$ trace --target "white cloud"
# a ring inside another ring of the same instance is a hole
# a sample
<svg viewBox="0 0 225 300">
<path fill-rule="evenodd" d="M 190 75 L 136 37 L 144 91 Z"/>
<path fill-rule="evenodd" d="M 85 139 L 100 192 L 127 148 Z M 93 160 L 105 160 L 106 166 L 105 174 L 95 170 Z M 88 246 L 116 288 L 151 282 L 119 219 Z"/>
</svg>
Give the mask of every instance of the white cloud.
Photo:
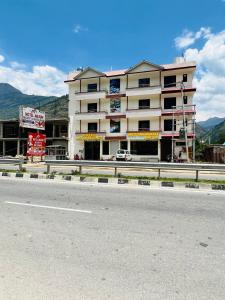
<svg viewBox="0 0 225 300">
<path fill-rule="evenodd" d="M 25 69 L 26 67 L 26 65 L 21 63 L 19 63 L 15 61 L 10 61 L 10 66 L 14 69 Z"/>
<path fill-rule="evenodd" d="M 81 32 L 82 31 L 88 31 L 88 28 L 85 27 L 79 24 L 75 25 L 75 27 L 73 28 L 73 32 L 77 34 Z"/>
<path fill-rule="evenodd" d="M 12 85 L 22 91 L 23 93 L 47 96 L 53 95 L 60 96 L 67 93 L 68 91 L 67 87 L 64 81 L 66 78 L 66 74 L 58 69 L 52 66 L 47 65 L 41 66 L 33 66 L 31 70 L 25 70 L 26 65 L 15 62 L 10 62 L 9 66 L 0 65 L 0 78 L 1 82 L 8 83 Z"/>
<path fill-rule="evenodd" d="M 225 117 L 225 30 L 217 33 L 210 33 L 206 35 L 200 34 L 199 35 L 206 40 L 204 44 L 201 49 L 195 48 L 190 48 L 186 49 L 184 54 L 187 61 L 191 61 L 195 60 L 197 63 L 197 70 L 196 75 L 194 81 L 195 86 L 197 87 L 197 91 L 195 95 L 194 100 L 197 105 L 197 120 L 203 120 L 215 116 L 221 117 Z"/>
<path fill-rule="evenodd" d="M 178 49 L 186 48 L 191 45 L 195 43 L 198 39 L 203 38 L 209 38 L 211 34 L 211 31 L 209 27 L 205 28 L 206 27 L 201 27 L 199 31 L 195 32 L 195 33 L 186 29 L 183 32 L 180 37 L 175 38 L 175 44 Z"/>
<path fill-rule="evenodd" d="M 5 59 L 6 58 L 2 55 L 0 55 L 0 63 L 2 63 Z"/>
</svg>

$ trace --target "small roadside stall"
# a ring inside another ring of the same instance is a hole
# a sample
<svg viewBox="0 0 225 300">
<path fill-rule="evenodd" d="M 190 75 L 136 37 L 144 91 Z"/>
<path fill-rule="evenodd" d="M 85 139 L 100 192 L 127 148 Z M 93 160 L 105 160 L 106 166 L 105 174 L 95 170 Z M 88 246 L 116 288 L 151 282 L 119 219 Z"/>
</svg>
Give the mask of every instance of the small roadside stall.
<svg viewBox="0 0 225 300">
<path fill-rule="evenodd" d="M 65 160 L 67 159 L 66 152 L 66 147 L 65 147 L 61 145 L 48 145 L 50 146 L 46 146 L 46 154 L 45 159 L 46 161 L 51 160 Z"/>
</svg>

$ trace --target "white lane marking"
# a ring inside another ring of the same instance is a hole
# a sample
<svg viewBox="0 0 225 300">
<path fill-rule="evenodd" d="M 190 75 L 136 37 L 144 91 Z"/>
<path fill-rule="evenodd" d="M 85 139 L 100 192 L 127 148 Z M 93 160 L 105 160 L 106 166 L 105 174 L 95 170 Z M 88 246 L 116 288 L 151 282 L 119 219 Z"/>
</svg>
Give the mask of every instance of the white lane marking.
<svg viewBox="0 0 225 300">
<path fill-rule="evenodd" d="M 90 214 L 93 212 L 91 211 L 85 210 L 81 210 L 69 208 L 56 207 L 52 206 L 48 206 L 33 204 L 23 203 L 17 202 L 5 201 L 6 204 L 11 204 L 16 205 L 27 206 L 41 208 L 45 208 L 59 210 L 68 211 L 84 213 Z"/>
</svg>

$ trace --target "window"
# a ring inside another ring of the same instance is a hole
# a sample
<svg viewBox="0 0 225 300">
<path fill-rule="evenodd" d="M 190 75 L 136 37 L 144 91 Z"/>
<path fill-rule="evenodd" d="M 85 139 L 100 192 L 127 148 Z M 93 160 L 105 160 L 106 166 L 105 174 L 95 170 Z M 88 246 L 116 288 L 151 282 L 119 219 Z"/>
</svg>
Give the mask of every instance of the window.
<svg viewBox="0 0 225 300">
<path fill-rule="evenodd" d="M 158 141 L 131 141 L 131 154 L 138 155 L 158 155 Z"/>
<path fill-rule="evenodd" d="M 88 132 L 97 132 L 97 123 L 88 123 Z"/>
<path fill-rule="evenodd" d="M 13 124 L 4 124 L 3 129 L 3 137 L 7 138 L 7 137 L 11 138 L 9 137 L 18 137 L 19 135 L 19 128 L 17 124 L 11 123 Z"/>
<path fill-rule="evenodd" d="M 150 108 L 150 99 L 143 99 L 139 100 L 139 109 L 146 109 Z"/>
<path fill-rule="evenodd" d="M 141 78 L 143 79 L 139 79 L 139 87 L 146 87 L 150 86 L 150 78 Z"/>
<path fill-rule="evenodd" d="M 139 121 L 139 131 L 146 131 L 150 130 L 150 121 L 149 120 L 145 120 L 143 121 Z"/>
<path fill-rule="evenodd" d="M 116 99 L 112 99 L 110 102 L 110 112 L 112 113 L 116 112 L 120 112 L 121 110 L 121 103 L 120 98 Z"/>
<path fill-rule="evenodd" d="M 97 112 L 97 103 L 88 103 L 88 112 Z"/>
<path fill-rule="evenodd" d="M 172 119 L 166 119 L 168 120 L 164 120 L 164 131 L 176 131 L 176 120 L 174 120 L 174 130 L 172 129 L 173 121 Z"/>
<path fill-rule="evenodd" d="M 61 133 L 68 133 L 68 129 L 67 125 L 61 125 Z"/>
<path fill-rule="evenodd" d="M 110 82 L 110 93 L 112 94 L 121 92 L 120 91 L 120 79 L 111 79 Z"/>
<path fill-rule="evenodd" d="M 187 82 L 187 74 L 183 74 L 183 82 Z"/>
<path fill-rule="evenodd" d="M 120 149 L 122 149 L 127 150 L 128 148 L 128 146 L 127 141 L 121 141 L 120 144 Z"/>
<path fill-rule="evenodd" d="M 164 109 L 171 109 L 176 106 L 176 97 L 171 97 L 167 98 L 164 98 Z"/>
<path fill-rule="evenodd" d="M 183 96 L 183 103 L 186 105 L 188 102 L 188 97 L 187 96 Z"/>
<path fill-rule="evenodd" d="M 120 131 L 120 121 L 113 119 L 115 120 L 111 119 L 110 122 L 110 133 L 119 133 Z"/>
<path fill-rule="evenodd" d="M 175 75 L 173 76 L 165 76 L 164 79 L 164 87 L 176 87 L 176 77 Z"/>
<path fill-rule="evenodd" d="M 92 84 L 88 84 L 88 92 L 96 92 L 97 90 L 97 83 L 90 83 Z"/>
<path fill-rule="evenodd" d="M 109 141 L 103 141 L 103 155 L 109 155 Z"/>
</svg>

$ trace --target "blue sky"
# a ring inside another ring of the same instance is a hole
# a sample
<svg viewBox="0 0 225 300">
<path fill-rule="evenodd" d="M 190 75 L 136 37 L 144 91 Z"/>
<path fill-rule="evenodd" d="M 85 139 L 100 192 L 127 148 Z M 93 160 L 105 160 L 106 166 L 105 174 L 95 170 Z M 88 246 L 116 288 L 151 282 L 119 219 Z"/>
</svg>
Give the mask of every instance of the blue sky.
<svg viewBox="0 0 225 300">
<path fill-rule="evenodd" d="M 41 81 L 40 74 L 47 76 L 45 72 L 50 72 L 52 77 L 56 69 L 58 78 L 79 66 L 92 66 L 101 70 L 126 68 L 144 59 L 160 64 L 173 62 L 174 57 L 186 51 L 191 47 L 201 50 L 209 38 L 204 32 L 200 33 L 200 37 L 194 37 L 194 42 L 181 44 L 174 42 L 177 37 L 191 38 L 203 28 L 210 28 L 210 32 L 216 35 L 222 32 L 225 27 L 225 2 L 221 0 L 195 0 L 184 1 L 172 0 L 168 1 L 164 0 L 153 1 L 149 0 L 116 0 L 112 1 L 102 0 L 66 0 L 62 1 L 56 0 L 0 0 L 0 61 L 2 68 L 0 72 L 0 83 L 2 80 L 11 82 L 9 69 L 18 75 L 18 69 L 22 72 L 20 77 L 26 78 L 25 72 L 37 82 L 40 86 L 39 94 L 45 94 L 45 84 Z M 26 86 L 26 83 L 18 79 L 15 85 L 24 91 L 37 93 L 38 89 Z M 46 90 L 46 94 L 52 93 L 61 94 L 59 86 L 57 90 Z M 32 70 L 36 66 L 36 71 Z M 44 66 L 48 67 L 47 71 Z"/>
</svg>

